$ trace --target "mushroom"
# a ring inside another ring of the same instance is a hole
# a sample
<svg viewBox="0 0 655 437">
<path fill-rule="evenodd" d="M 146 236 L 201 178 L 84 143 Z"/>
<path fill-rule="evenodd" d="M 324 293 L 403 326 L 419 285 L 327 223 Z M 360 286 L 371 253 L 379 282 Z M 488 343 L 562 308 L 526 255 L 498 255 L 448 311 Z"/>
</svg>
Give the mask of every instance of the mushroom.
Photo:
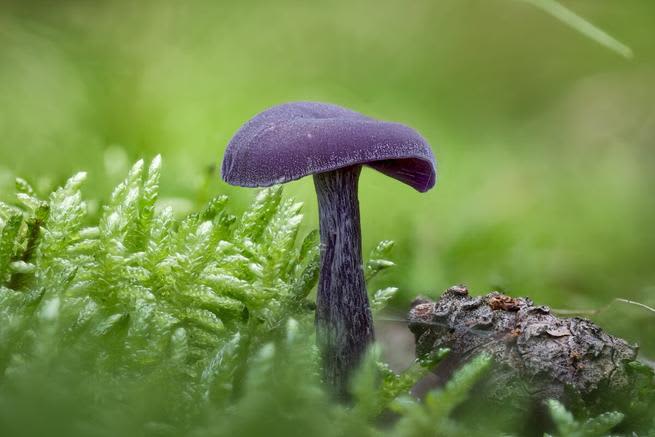
<svg viewBox="0 0 655 437">
<path fill-rule="evenodd" d="M 436 162 L 429 145 L 415 130 L 401 124 L 379 121 L 336 105 L 314 102 L 293 102 L 279 105 L 263 111 L 244 124 L 227 145 L 222 166 L 222 178 L 229 184 L 247 187 L 264 187 L 296 180 L 308 175 L 313 175 L 318 202 L 321 249 L 320 269 L 316 308 L 317 342 L 322 356 L 324 381 L 338 398 L 347 398 L 349 378 L 375 337 L 362 264 L 360 218 L 358 196 L 358 181 L 362 166 L 366 165 L 423 192 L 433 187 L 436 179 Z"/>
</svg>

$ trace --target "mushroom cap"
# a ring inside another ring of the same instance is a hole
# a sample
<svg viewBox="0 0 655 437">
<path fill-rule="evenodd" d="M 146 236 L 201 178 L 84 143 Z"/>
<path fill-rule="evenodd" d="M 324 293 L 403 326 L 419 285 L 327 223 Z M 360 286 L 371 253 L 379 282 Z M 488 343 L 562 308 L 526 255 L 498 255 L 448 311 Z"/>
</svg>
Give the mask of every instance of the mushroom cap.
<svg viewBox="0 0 655 437">
<path fill-rule="evenodd" d="M 436 160 L 427 141 L 414 130 L 402 124 L 379 121 L 359 113 L 336 105 L 314 102 L 293 102 L 272 107 L 258 114 L 243 125 L 230 141 L 225 152 L 222 167 L 222 179 L 232 185 L 248 187 L 264 187 L 296 180 L 308 175 L 327 172 L 355 165 L 367 165 L 424 193 L 435 185 L 436 177 Z"/>
</svg>

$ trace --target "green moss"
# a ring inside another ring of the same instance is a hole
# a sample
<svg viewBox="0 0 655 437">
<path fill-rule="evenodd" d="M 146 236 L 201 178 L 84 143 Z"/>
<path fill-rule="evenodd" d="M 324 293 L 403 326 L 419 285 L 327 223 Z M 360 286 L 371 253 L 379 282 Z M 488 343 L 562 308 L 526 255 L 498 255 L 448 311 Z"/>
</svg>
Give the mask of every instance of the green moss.
<svg viewBox="0 0 655 437">
<path fill-rule="evenodd" d="M 315 230 L 298 239 L 302 219 L 300 203 L 284 198 L 280 188 L 261 190 L 245 213 L 238 217 L 229 212 L 227 196 L 217 196 L 196 212 L 177 219 L 171 209 L 157 205 L 161 160 L 156 157 L 148 168 L 139 160 L 97 215 L 91 215 L 80 190 L 86 175 L 79 172 L 43 201 L 25 181 L 19 180 L 17 203 L 0 205 L 0 434 L 90 436 L 139 435 L 302 435 L 325 436 L 356 435 L 439 435 L 471 433 L 473 428 L 453 415 L 490 363 L 481 356 L 459 371 L 443 389 L 429 394 L 424 405 L 407 396 L 411 386 L 427 372 L 425 363 L 416 363 L 400 376 L 381 363 L 377 349 L 372 350 L 353 382 L 354 405 L 334 404 L 322 390 L 314 342 L 314 313 L 307 297 L 316 282 L 319 251 Z M 366 268 L 369 278 L 394 264 L 387 260 L 392 243 L 384 241 L 373 250 Z M 391 286 L 371 293 L 375 310 L 381 310 L 396 290 Z M 603 419 L 594 423 L 606 429 L 612 424 Z"/>
</svg>

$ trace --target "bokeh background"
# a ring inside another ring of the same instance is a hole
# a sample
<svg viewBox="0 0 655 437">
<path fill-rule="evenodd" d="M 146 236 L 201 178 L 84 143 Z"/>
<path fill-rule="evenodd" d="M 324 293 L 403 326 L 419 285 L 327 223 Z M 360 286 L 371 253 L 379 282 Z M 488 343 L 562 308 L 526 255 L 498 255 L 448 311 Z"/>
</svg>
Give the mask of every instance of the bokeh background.
<svg viewBox="0 0 655 437">
<path fill-rule="evenodd" d="M 286 101 L 317 100 L 340 104 L 385 119 L 403 122 L 419 130 L 430 141 L 440 164 L 437 188 L 423 195 L 370 170 L 364 170 L 360 186 L 365 252 L 382 239 L 395 239 L 397 268 L 379 282 L 401 288 L 394 307 L 400 316 L 417 293 L 434 296 L 451 284 L 465 282 L 476 293 L 501 290 L 559 308 L 574 310 L 606 308 L 593 316 L 612 332 L 642 344 L 645 356 L 655 357 L 655 314 L 637 306 L 610 302 L 626 297 L 655 307 L 655 146 L 655 3 L 651 0 L 569 0 L 561 3 L 630 47 L 635 55 L 630 60 L 599 44 L 529 2 L 515 0 L 269 1 L 70 1 L 44 2 L 2 0 L 0 7 L 0 199 L 11 199 L 15 175 L 27 178 L 44 194 L 78 170 L 90 171 L 85 193 L 96 209 L 134 161 L 161 153 L 164 159 L 163 196 L 182 214 L 219 193 L 228 193 L 237 212 L 252 199 L 253 191 L 220 183 L 218 170 L 226 142 L 244 121 L 266 107 Z M 317 226 L 314 186 L 310 178 L 289 184 L 286 193 L 305 202 L 307 229 Z"/>
</svg>

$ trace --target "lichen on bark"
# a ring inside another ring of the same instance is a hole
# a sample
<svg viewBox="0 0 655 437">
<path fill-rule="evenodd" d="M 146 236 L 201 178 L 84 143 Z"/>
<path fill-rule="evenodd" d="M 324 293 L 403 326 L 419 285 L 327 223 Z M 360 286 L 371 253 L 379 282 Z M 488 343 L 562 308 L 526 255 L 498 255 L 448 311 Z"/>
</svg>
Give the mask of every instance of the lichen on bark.
<svg viewBox="0 0 655 437">
<path fill-rule="evenodd" d="M 552 398 L 566 401 L 572 394 L 579 398 L 590 398 L 606 388 L 616 393 L 628 388 L 631 379 L 624 364 L 637 358 L 638 347 L 605 332 L 591 321 L 581 318 L 560 318 L 553 314 L 548 307 L 535 305 L 529 298 L 514 298 L 495 292 L 476 297 L 469 295 L 467 287 L 459 285 L 449 288 L 435 301 L 416 299 L 409 313 L 409 328 L 415 334 L 417 356 L 423 357 L 441 348 L 450 348 L 450 356 L 433 370 L 438 380 L 445 380 L 453 370 L 476 354 L 485 353 L 492 356 L 495 363 L 485 382 L 486 392 L 494 399 L 519 402 L 526 397 L 537 401 Z"/>
</svg>

